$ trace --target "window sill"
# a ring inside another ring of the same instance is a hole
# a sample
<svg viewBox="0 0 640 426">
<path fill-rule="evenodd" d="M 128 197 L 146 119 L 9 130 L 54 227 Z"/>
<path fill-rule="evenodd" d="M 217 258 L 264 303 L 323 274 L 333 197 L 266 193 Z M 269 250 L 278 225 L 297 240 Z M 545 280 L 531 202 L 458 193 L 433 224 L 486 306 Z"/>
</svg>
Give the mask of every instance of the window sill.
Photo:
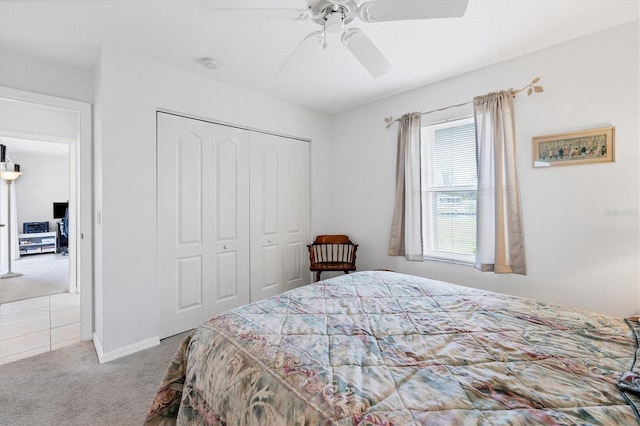
<svg viewBox="0 0 640 426">
<path fill-rule="evenodd" d="M 452 259 L 448 259 L 440 258 L 436 257 L 424 256 L 424 260 L 427 261 L 433 261 L 445 263 L 456 264 L 456 265 L 469 266 L 473 267 L 474 263 L 474 261 L 459 260 Z"/>
</svg>

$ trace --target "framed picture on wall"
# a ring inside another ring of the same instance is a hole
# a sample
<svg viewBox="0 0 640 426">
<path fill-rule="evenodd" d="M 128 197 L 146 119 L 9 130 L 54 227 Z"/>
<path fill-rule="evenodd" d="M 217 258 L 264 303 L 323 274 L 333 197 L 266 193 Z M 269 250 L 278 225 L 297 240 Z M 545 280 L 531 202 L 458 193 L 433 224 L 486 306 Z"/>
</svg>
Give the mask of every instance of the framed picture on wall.
<svg viewBox="0 0 640 426">
<path fill-rule="evenodd" d="M 543 136 L 533 138 L 533 167 L 537 168 L 603 162 L 614 162 L 614 127 L 601 128 L 575 132 Z"/>
</svg>

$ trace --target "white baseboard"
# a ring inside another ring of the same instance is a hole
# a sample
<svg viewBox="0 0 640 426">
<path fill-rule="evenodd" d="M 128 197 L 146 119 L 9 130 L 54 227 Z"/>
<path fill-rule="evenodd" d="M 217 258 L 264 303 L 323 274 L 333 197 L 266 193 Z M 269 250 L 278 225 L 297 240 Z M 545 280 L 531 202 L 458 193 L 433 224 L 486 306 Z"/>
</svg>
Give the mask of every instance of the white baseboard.
<svg viewBox="0 0 640 426">
<path fill-rule="evenodd" d="M 95 333 L 93 335 L 93 341 L 100 364 L 112 361 L 137 352 L 154 347 L 160 344 L 160 340 L 159 337 L 155 337 L 142 341 L 111 351 L 105 353 L 101 341 Z"/>
</svg>

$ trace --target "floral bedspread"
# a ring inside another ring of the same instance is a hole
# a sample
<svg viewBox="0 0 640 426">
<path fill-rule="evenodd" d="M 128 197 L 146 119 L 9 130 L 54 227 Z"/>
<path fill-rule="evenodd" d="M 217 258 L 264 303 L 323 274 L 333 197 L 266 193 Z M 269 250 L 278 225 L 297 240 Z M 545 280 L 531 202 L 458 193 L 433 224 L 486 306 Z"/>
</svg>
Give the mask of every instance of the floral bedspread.
<svg viewBox="0 0 640 426">
<path fill-rule="evenodd" d="M 621 374 L 634 366 L 635 340 L 632 332 L 622 319 L 528 299 L 482 291 L 433 280 L 389 272 L 360 272 L 326 280 L 220 314 L 197 328 L 178 350 L 162 381 L 147 418 L 147 424 L 302 425 L 440 425 L 451 424 L 526 425 L 581 424 L 622 425 L 637 424 L 636 413 L 616 384 Z"/>
</svg>

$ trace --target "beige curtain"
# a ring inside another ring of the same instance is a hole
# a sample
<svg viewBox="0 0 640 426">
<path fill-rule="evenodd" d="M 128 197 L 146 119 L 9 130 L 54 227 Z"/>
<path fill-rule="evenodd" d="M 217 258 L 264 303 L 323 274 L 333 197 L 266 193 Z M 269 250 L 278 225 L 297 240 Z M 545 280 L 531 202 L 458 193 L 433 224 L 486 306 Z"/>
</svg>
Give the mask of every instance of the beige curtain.
<svg viewBox="0 0 640 426">
<path fill-rule="evenodd" d="M 474 111 L 476 127 L 476 140 L 478 175 L 477 210 L 477 249 L 475 267 L 482 271 L 492 271 L 502 273 L 526 274 L 526 264 L 519 189 L 517 177 L 514 114 L 513 103 L 514 91 L 508 90 L 474 98 Z"/>
<path fill-rule="evenodd" d="M 423 261 L 422 231 L 421 192 L 421 167 L 420 150 L 421 128 L 421 113 L 404 114 L 399 121 L 397 157 L 395 203 L 388 253 L 391 256 L 405 256 L 406 260 Z"/>
</svg>

